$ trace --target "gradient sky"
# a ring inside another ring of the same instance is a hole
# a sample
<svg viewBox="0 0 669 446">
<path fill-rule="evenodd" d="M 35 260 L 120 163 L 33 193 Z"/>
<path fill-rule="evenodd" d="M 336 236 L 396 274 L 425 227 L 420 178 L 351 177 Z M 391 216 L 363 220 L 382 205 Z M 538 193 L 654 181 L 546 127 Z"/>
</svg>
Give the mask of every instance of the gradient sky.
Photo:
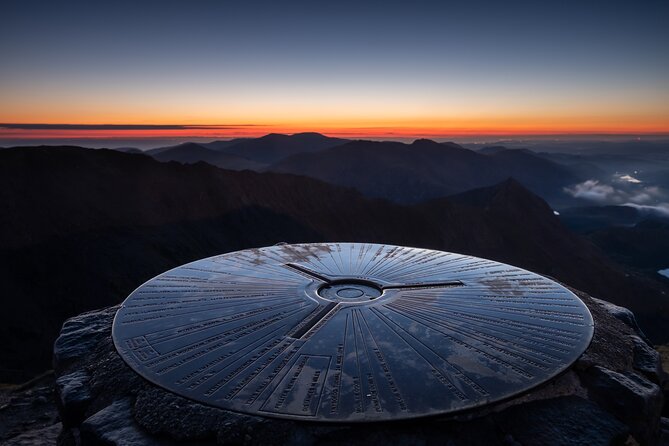
<svg viewBox="0 0 669 446">
<path fill-rule="evenodd" d="M 622 2 L 404 1 L 297 1 L 182 1 L 36 2 L 23 0 L 3 2 L 0 11 L 0 123 L 119 124 L 120 128 L 0 128 L 0 137 L 205 135 L 210 137 L 261 134 L 270 131 L 321 131 L 329 134 L 442 136 L 481 134 L 586 133 L 669 133 L 669 2 Z M 130 124 L 214 125 L 218 128 L 123 128 Z"/>
</svg>

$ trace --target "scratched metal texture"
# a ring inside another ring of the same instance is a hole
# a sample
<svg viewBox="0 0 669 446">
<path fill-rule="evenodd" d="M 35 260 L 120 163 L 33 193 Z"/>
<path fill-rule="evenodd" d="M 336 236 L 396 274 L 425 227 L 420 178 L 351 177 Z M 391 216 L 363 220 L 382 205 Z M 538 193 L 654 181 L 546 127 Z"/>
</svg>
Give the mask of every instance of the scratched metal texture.
<svg viewBox="0 0 669 446">
<path fill-rule="evenodd" d="M 387 245 L 352 243 L 323 243 L 273 246 L 230 253 L 193 262 L 165 272 L 140 286 L 127 298 L 115 317 L 112 337 L 121 356 L 140 376 L 179 395 L 213 406 L 256 415 L 325 422 L 352 422 L 385 421 L 451 413 L 484 405 L 522 393 L 546 381 L 568 368 L 587 348 L 593 333 L 593 320 L 586 306 L 578 297 L 554 281 L 525 270 L 489 260 L 446 252 Z"/>
</svg>

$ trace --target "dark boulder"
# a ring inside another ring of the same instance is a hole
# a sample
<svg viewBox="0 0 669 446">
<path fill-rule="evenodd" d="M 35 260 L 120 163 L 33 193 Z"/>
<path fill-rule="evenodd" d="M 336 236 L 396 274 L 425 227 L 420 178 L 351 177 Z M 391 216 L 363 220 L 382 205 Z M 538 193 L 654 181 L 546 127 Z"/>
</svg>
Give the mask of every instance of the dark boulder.
<svg viewBox="0 0 669 446">
<path fill-rule="evenodd" d="M 89 374 L 84 370 L 78 370 L 70 374 L 62 375 L 56 380 L 55 385 L 58 406 L 61 414 L 63 414 L 63 423 L 67 426 L 76 425 L 80 423 L 84 420 L 84 413 L 85 409 L 92 398 L 88 384 L 90 379 Z"/>
<path fill-rule="evenodd" d="M 663 396 L 660 387 L 638 374 L 632 371 L 617 372 L 597 366 L 593 366 L 581 375 L 582 382 L 588 390 L 589 396 L 603 408 L 611 413 L 630 427 L 633 436 L 644 444 L 651 444 L 659 433 L 661 415 L 663 403 Z"/>
<path fill-rule="evenodd" d="M 512 439 L 525 446 L 565 446 L 578 445 L 587 446 L 624 444 L 629 434 L 629 428 L 594 403 L 575 396 L 568 396 L 551 399 L 535 401 L 522 405 L 512 407 L 494 416 L 503 431 Z"/>
</svg>

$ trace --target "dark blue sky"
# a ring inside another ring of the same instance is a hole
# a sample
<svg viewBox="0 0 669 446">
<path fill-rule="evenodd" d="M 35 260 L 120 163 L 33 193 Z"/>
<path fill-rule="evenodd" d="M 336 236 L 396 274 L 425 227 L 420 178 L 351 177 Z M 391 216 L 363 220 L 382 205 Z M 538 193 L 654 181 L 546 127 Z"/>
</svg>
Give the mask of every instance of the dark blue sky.
<svg viewBox="0 0 669 446">
<path fill-rule="evenodd" d="M 7 101 L 0 113 L 0 122 L 141 123 L 251 123 L 289 126 L 303 124 L 348 127 L 423 126 L 459 129 L 484 125 L 512 126 L 521 121 L 537 128 L 553 123 L 556 130 L 573 124 L 572 120 L 590 120 L 592 130 L 607 129 L 629 122 L 636 125 L 669 123 L 669 2 L 405 2 L 270 2 L 180 1 L 47 2 L 15 1 L 2 4 L 0 95 Z"/>
</svg>

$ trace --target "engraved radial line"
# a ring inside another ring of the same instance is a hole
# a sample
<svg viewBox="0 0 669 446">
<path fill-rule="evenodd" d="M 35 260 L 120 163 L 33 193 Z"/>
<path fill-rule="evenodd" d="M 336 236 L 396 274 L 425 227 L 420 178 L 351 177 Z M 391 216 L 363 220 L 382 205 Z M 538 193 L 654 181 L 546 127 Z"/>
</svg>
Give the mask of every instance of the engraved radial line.
<svg viewBox="0 0 669 446">
<path fill-rule="evenodd" d="M 379 258 L 380 253 L 377 253 L 377 257 L 375 259 L 375 263 L 371 265 L 371 269 L 366 273 L 370 276 L 372 273 L 377 274 L 376 271 L 378 268 L 382 268 L 388 260 L 391 255 L 399 248 L 397 247 L 393 247 L 388 250 L 384 250 L 383 247 L 379 249 L 384 254 Z"/>
<path fill-rule="evenodd" d="M 532 299 L 536 299 L 544 301 L 553 300 L 557 302 L 561 302 L 565 301 L 567 295 L 562 291 L 541 292 L 537 290 L 529 290 L 534 293 L 525 296 L 517 295 L 517 289 L 494 290 L 487 286 L 480 286 L 471 282 L 466 282 L 468 286 L 464 289 L 444 290 L 442 296 L 470 299 L 488 298 L 509 299 L 519 299 L 524 302 L 528 302 Z M 407 298 L 416 298 L 420 296 L 407 295 Z M 442 293 L 440 290 L 436 290 L 431 293 Z M 421 293 L 427 294 L 431 292 L 427 290 Z"/>
<path fill-rule="evenodd" d="M 244 325 L 231 329 L 224 333 L 207 338 L 198 343 L 188 345 L 188 346 L 167 352 L 145 364 L 148 367 L 153 367 L 176 358 L 185 354 L 195 353 L 204 349 L 211 349 L 212 346 L 223 345 L 222 342 L 231 338 L 239 338 L 238 333 L 247 334 L 263 330 L 273 325 L 269 323 L 263 323 L 263 321 L 257 321 L 259 322 Z"/>
<path fill-rule="evenodd" d="M 387 275 L 391 274 L 395 274 L 399 271 L 403 271 L 411 268 L 411 264 L 405 264 L 398 262 L 391 268 L 386 269 L 388 270 L 383 271 L 383 274 Z M 405 262 L 409 262 L 417 257 L 420 258 L 419 253 L 414 252 L 404 259 Z"/>
<path fill-rule="evenodd" d="M 333 276 L 337 276 L 340 275 L 339 266 L 335 263 L 333 251 L 331 250 L 322 255 L 317 257 L 319 263 L 320 263 L 326 267 L 328 271 L 330 271 Z"/>
<path fill-rule="evenodd" d="M 147 337 L 152 337 L 157 335 L 160 333 L 170 332 L 174 331 L 178 331 L 183 328 L 192 326 L 193 322 L 189 321 L 182 324 L 175 325 L 170 327 L 152 331 L 148 331 L 143 335 Z M 209 318 L 200 320 L 198 323 L 205 324 L 221 319 L 233 317 L 233 315 L 224 314 Z M 247 316 L 244 316 L 236 320 L 242 320 Z M 254 310 L 249 310 L 250 312 Z"/>
<path fill-rule="evenodd" d="M 405 280 L 413 279 L 423 277 L 434 275 L 436 268 L 440 263 L 434 263 L 440 259 L 436 258 L 427 260 L 423 256 L 418 258 L 415 262 L 413 262 L 408 265 L 401 265 L 401 268 L 392 271 L 393 276 L 400 276 Z M 443 275 L 442 271 L 439 272 Z"/>
<path fill-rule="evenodd" d="M 502 344 L 496 339 L 481 339 L 486 337 L 485 333 L 475 331 L 463 326 L 454 325 L 444 320 L 441 320 L 430 317 L 420 310 L 408 307 L 401 307 L 397 305 L 393 307 L 402 308 L 408 314 L 412 314 L 416 317 L 440 327 L 450 330 L 454 333 L 460 334 L 464 337 L 475 340 L 484 345 L 489 346 L 494 349 L 496 345 L 502 353 L 520 360 L 538 368 L 546 369 L 546 366 L 535 361 L 543 361 L 549 363 L 546 359 L 536 358 L 546 355 L 541 352 L 536 351 L 510 340 L 505 341 L 510 345 L 522 350 L 530 350 L 524 354 L 534 356 L 534 359 L 527 358 L 515 352 L 508 350 L 506 345 Z"/>
<path fill-rule="evenodd" d="M 357 275 L 363 271 L 363 262 L 366 258 L 372 248 L 372 245 L 368 245 L 363 242 L 358 249 L 358 254 L 356 264 L 354 271 Z"/>
<path fill-rule="evenodd" d="M 164 355 L 169 354 L 180 354 L 180 352 L 185 351 L 194 346 L 200 344 L 204 345 L 210 343 L 218 341 L 220 337 L 215 335 L 204 339 L 195 341 L 181 346 L 179 346 L 172 350 L 168 350 L 163 353 Z M 300 308 L 287 314 L 283 317 L 281 317 L 281 313 L 274 314 L 268 320 L 277 319 L 267 325 L 267 326 L 271 326 L 284 320 L 300 312 Z M 261 320 L 254 323 L 257 325 L 266 322 Z"/>
<path fill-rule="evenodd" d="M 397 253 L 401 254 L 403 250 L 399 247 L 395 247 L 387 251 L 384 255 L 379 261 L 370 273 L 373 271 L 375 275 L 383 276 L 385 270 L 394 266 L 394 264 L 391 260 L 395 260 Z"/>
<path fill-rule="evenodd" d="M 392 371 L 380 346 L 377 342 L 371 329 L 362 311 L 358 310 L 361 318 L 366 328 L 370 338 L 378 353 L 383 360 L 387 371 L 386 379 L 388 387 L 390 388 L 395 398 L 395 402 L 397 403 L 401 410 L 406 411 L 406 405 L 399 387 L 394 379 L 388 378 L 388 374 L 391 378 L 393 376 Z"/>
<path fill-rule="evenodd" d="M 547 297 L 557 295 L 565 295 L 564 291 L 556 288 L 548 290 L 537 289 L 536 287 L 522 286 L 524 294 L 520 297 L 517 293 L 520 286 L 512 288 L 495 290 L 485 283 L 478 283 L 471 281 L 468 284 L 468 290 L 475 291 L 492 295 L 516 296 L 519 298 L 524 298 L 537 297 L 535 298 Z M 552 301 L 555 298 L 551 297 Z M 537 296 L 533 295 L 537 294 Z"/>
<path fill-rule="evenodd" d="M 383 272 L 385 269 L 395 266 L 391 260 L 395 257 L 397 253 L 401 253 L 403 251 L 401 247 L 394 247 L 384 254 L 384 255 L 372 270 L 370 270 L 370 274 L 374 271 L 374 275 L 383 276 Z"/>
<path fill-rule="evenodd" d="M 285 270 L 278 278 L 275 274 L 267 274 L 262 276 L 258 274 L 247 275 L 243 272 L 251 272 L 252 265 L 222 259 L 216 262 L 211 263 L 221 267 L 230 266 L 228 270 L 219 268 L 215 269 L 208 268 L 204 265 L 200 266 L 196 264 L 182 267 L 185 271 L 194 271 L 234 278 L 235 279 L 241 278 L 256 279 L 260 276 L 265 280 L 269 282 L 292 282 L 293 277 L 285 274 Z"/>
<path fill-rule="evenodd" d="M 191 333 L 225 324 L 229 322 L 243 320 L 266 312 L 279 310 L 285 308 L 296 305 L 303 301 L 296 301 L 288 302 L 282 305 L 271 307 L 262 307 L 250 309 L 244 313 L 239 313 L 227 314 L 201 320 L 197 322 L 190 321 L 183 324 L 175 325 L 165 329 L 150 332 L 146 332 L 145 336 L 155 339 L 159 342 L 167 338 L 174 337 L 185 331 L 184 328 L 188 328 L 187 333 Z"/>
<path fill-rule="evenodd" d="M 247 349 L 253 349 L 260 345 L 266 343 L 268 339 L 274 337 L 272 332 L 253 342 L 242 346 L 236 350 L 229 352 L 225 355 L 223 355 L 224 359 L 220 359 L 219 361 L 211 360 L 194 371 L 182 377 L 176 382 L 178 385 L 182 385 L 191 380 L 204 373 L 224 360 Z M 164 365 L 162 369 L 157 370 L 157 373 L 163 373 L 167 371 L 185 366 L 194 361 L 201 360 L 202 356 L 215 353 L 229 346 L 227 344 L 222 344 L 208 351 L 204 350 L 199 350 L 184 358 L 177 357 L 177 365 L 172 364 Z"/>
<path fill-rule="evenodd" d="M 486 311 L 492 311 L 507 314 L 517 314 L 539 318 L 565 324 L 580 325 L 574 320 L 567 320 L 572 317 L 583 317 L 577 314 L 557 311 L 552 311 L 547 313 L 529 309 L 525 309 L 521 307 L 516 308 L 512 307 L 495 306 L 494 308 L 490 308 L 490 306 L 479 304 L 460 301 L 448 301 L 448 307 L 456 307 L 463 308 Z M 424 305 L 431 307 L 440 308 L 441 306 L 424 302 Z M 559 317 L 561 316 L 566 319 L 550 319 L 551 315 L 553 317 Z"/>
<path fill-rule="evenodd" d="M 475 311 L 478 315 L 481 310 L 498 312 L 498 310 L 515 314 L 521 313 L 527 315 L 534 314 L 559 317 L 561 322 L 568 320 L 580 320 L 571 316 L 575 313 L 560 311 L 562 310 L 551 308 L 563 308 L 562 306 L 552 307 L 543 303 L 535 303 L 531 301 L 514 303 L 515 306 L 503 305 L 494 300 L 483 299 L 477 300 L 466 295 L 455 296 L 450 294 L 432 294 L 433 297 L 429 297 L 426 292 L 421 292 L 427 296 L 409 293 L 414 290 L 405 290 L 403 293 L 405 303 L 410 303 L 423 306 L 427 308 L 442 309 L 448 309 L 452 307 L 466 308 Z M 545 308 L 535 312 L 529 311 L 528 305 L 544 306 Z"/>
<path fill-rule="evenodd" d="M 530 298 L 523 300 L 516 300 L 510 297 L 498 296 L 485 296 L 481 295 L 478 300 L 483 303 L 486 303 L 490 305 L 502 304 L 511 305 L 518 305 L 518 308 L 523 308 L 529 304 L 548 309 L 554 308 L 571 309 L 578 308 L 570 305 L 549 302 L 541 299 L 537 300 Z M 438 297 L 442 298 L 446 302 L 459 299 L 456 297 L 447 295 Z M 464 294 L 460 299 L 465 298 Z"/>
<path fill-rule="evenodd" d="M 334 264 L 338 269 L 338 274 L 336 275 L 343 275 L 344 273 L 343 261 L 341 257 L 341 248 L 339 244 L 334 244 L 334 250 L 330 252 L 331 257 Z M 339 257 L 339 264 L 337 261 L 337 257 Z"/>
<path fill-rule="evenodd" d="M 339 373 L 339 381 L 337 391 L 337 397 L 338 395 L 337 404 L 337 408 L 336 412 L 338 413 L 340 400 L 341 400 L 341 391 L 343 378 L 345 367 L 346 360 L 348 339 L 349 323 L 349 319 L 350 313 L 347 312 L 345 315 L 344 333 L 343 338 L 343 350 L 341 363 Z"/>
<path fill-rule="evenodd" d="M 488 318 L 475 316 L 455 311 L 444 310 L 451 315 L 464 319 L 469 323 L 485 326 L 491 324 L 501 326 L 497 329 L 509 331 L 511 336 L 519 336 L 528 335 L 527 331 L 532 331 L 537 333 L 529 333 L 530 336 L 539 336 L 535 339 L 540 339 L 547 342 L 565 342 L 555 340 L 544 336 L 552 336 L 566 339 L 573 342 L 578 340 L 578 337 L 572 337 L 549 330 L 543 330 L 521 322 L 513 323 L 514 321 L 503 319 L 498 321 Z M 563 352 L 568 351 L 552 345 L 547 346 Z"/>
<path fill-rule="evenodd" d="M 458 303 L 488 307 L 508 309 L 525 309 L 528 305 L 548 307 L 542 310 L 561 311 L 568 315 L 572 314 L 571 309 L 576 307 L 564 305 L 559 303 L 553 304 L 543 300 L 536 301 L 532 298 L 517 300 L 510 297 L 500 295 L 496 296 L 491 296 L 481 295 L 471 296 L 468 289 L 463 290 L 462 294 L 453 294 L 449 292 L 451 290 L 435 289 L 420 289 L 420 294 L 415 294 L 411 291 L 418 291 L 420 287 L 413 288 L 409 284 L 403 292 L 404 300 L 434 306 L 433 304 L 440 304 L 439 307 L 445 307 L 451 304 Z M 549 310 L 554 307 L 556 310 Z M 561 310 L 566 308 L 570 310 Z"/>
<path fill-rule="evenodd" d="M 290 263 L 286 263 L 284 266 L 301 272 L 307 275 L 312 278 L 329 284 L 331 280 L 327 277 L 302 265 Z"/>
<path fill-rule="evenodd" d="M 427 325 L 413 317 L 407 314 L 389 306 L 385 306 L 385 308 L 407 318 L 412 320 L 429 329 L 440 333 L 446 337 L 452 340 L 458 341 L 465 345 L 470 349 L 475 351 L 485 357 L 490 357 L 495 359 L 495 361 L 514 371 L 520 375 L 530 379 L 534 377 L 532 374 L 518 367 L 495 355 L 485 351 L 466 342 L 459 340 L 450 334 L 431 326 Z"/>
<path fill-rule="evenodd" d="M 293 337 L 299 339 L 309 332 L 314 326 L 326 317 L 329 313 L 333 311 L 338 304 L 334 302 L 330 302 L 330 303 L 326 305 L 315 315 L 301 327 L 298 331 L 293 334 Z"/>
<path fill-rule="evenodd" d="M 361 257 L 363 251 L 364 243 L 354 243 L 350 245 L 349 256 L 349 273 L 352 275 L 359 273 L 359 264 Z"/>
<path fill-rule="evenodd" d="M 441 261 L 433 265 L 434 268 L 439 267 L 439 271 L 444 274 L 449 273 L 449 274 L 460 269 L 460 264 L 466 264 L 470 261 L 466 257 L 457 255 L 452 255 L 450 256 L 442 256 L 439 260 Z"/>
<path fill-rule="evenodd" d="M 378 256 L 384 251 L 384 247 L 380 245 L 377 249 L 371 256 L 367 262 L 362 272 L 362 275 L 370 275 L 370 270 L 369 272 L 368 268 L 373 268 L 377 261 Z M 373 249 L 373 244 L 369 246 Z"/>
<path fill-rule="evenodd" d="M 360 273 L 360 263 L 363 255 L 364 247 L 364 243 L 359 244 L 353 244 L 350 253 L 350 271 L 352 275 Z M 355 249 L 352 248 L 355 247 Z"/>
<path fill-rule="evenodd" d="M 276 266 L 284 263 L 282 256 L 274 254 L 265 253 L 262 258 L 258 257 L 254 258 L 249 256 L 230 258 L 219 258 L 219 263 L 224 263 L 231 266 L 233 270 L 236 269 L 243 265 L 247 269 L 251 269 L 255 272 L 257 269 L 266 273 L 268 272 L 272 273 L 273 272 L 280 276 L 287 277 L 286 272 Z"/>
<path fill-rule="evenodd" d="M 256 367 L 255 374 L 250 379 L 247 377 L 244 382 L 239 384 L 227 394 L 226 393 L 225 399 L 231 399 L 240 392 L 254 380 L 263 371 L 269 367 L 269 365 L 277 360 L 279 355 L 289 348 L 291 344 L 287 344 L 280 349 L 278 355 L 270 361 L 266 361 L 260 366 Z M 280 345 L 276 345 L 269 350 L 263 355 L 259 359 L 269 354 L 270 358 L 272 356 L 273 350 L 277 349 Z"/>
<path fill-rule="evenodd" d="M 421 353 L 412 344 L 407 341 L 401 333 L 410 338 L 434 355 L 450 368 L 455 370 L 454 376 L 458 377 L 462 382 L 473 390 L 482 389 L 472 378 L 467 375 L 460 369 L 445 358 L 438 352 L 420 340 L 403 327 L 376 308 L 371 309 L 383 323 L 390 329 L 407 345 L 428 364 L 436 370 L 441 372 L 448 384 L 444 384 L 449 390 L 462 399 L 467 399 L 467 396 L 461 392 L 450 377 L 452 373 L 448 373 L 433 363 Z M 487 391 L 483 390 L 482 394 L 486 395 Z M 389 324 L 392 323 L 396 328 Z"/>
<path fill-rule="evenodd" d="M 521 335 L 523 334 L 521 330 L 504 330 L 499 327 L 491 327 L 479 321 L 471 320 L 452 314 L 448 315 L 448 317 L 455 321 L 456 321 L 476 327 L 480 332 L 486 330 L 508 336 L 516 336 L 519 341 L 537 344 L 542 347 L 552 349 L 563 353 L 567 352 L 567 350 L 548 344 L 546 338 L 527 337 L 523 338 Z M 560 359 L 547 353 L 541 353 L 555 360 L 559 360 Z M 529 334 L 529 336 L 537 336 L 534 334 Z M 443 314 L 443 312 L 439 312 L 438 314 Z M 524 336 L 528 336 L 527 332 Z"/>
<path fill-rule="evenodd" d="M 386 274 L 397 274 L 398 271 L 402 273 L 416 270 L 420 265 L 425 266 L 423 263 L 435 254 L 427 255 L 423 252 L 412 250 L 402 249 L 397 257 L 396 262 L 388 262 L 388 264 L 381 273 Z"/>
<path fill-rule="evenodd" d="M 244 298 L 241 296 L 220 295 L 207 299 L 199 298 L 195 299 L 188 297 L 171 303 L 161 308 L 148 308 L 144 305 L 138 306 L 128 306 L 129 309 L 140 309 L 144 311 L 129 311 L 126 315 L 162 313 L 168 313 L 174 315 L 178 315 L 180 310 L 187 309 L 204 309 L 209 310 L 226 308 L 226 303 L 235 298 Z M 251 297 L 260 299 L 264 302 L 271 299 L 266 295 L 251 296 Z M 287 293 L 284 297 L 289 297 Z M 279 295 L 277 298 L 282 297 Z"/>
<path fill-rule="evenodd" d="M 174 291 L 179 294 L 168 296 L 164 294 L 160 297 L 154 298 L 143 295 L 137 297 L 138 303 L 131 304 L 124 306 L 127 308 L 153 306 L 162 305 L 164 300 L 170 304 L 183 302 L 208 301 L 220 300 L 221 298 L 236 297 L 245 297 L 241 292 L 251 293 L 250 295 L 256 297 L 271 296 L 275 296 L 280 293 L 295 292 L 296 286 L 291 287 L 270 289 L 262 289 L 250 287 L 246 290 L 235 288 L 214 288 L 201 294 L 194 291 L 186 291 L 180 290 Z"/>
<path fill-rule="evenodd" d="M 264 395 L 271 384 L 278 378 L 282 377 L 281 372 L 291 361 L 291 359 L 299 349 L 295 347 L 294 343 L 292 343 L 279 353 L 273 362 L 280 359 L 279 364 L 274 367 L 274 369 L 266 379 L 266 380 L 259 385 L 255 393 L 250 396 L 246 401 L 246 405 L 254 404 L 257 401 Z M 261 408 L 267 401 L 268 396 L 265 400 L 261 400 Z"/>
<path fill-rule="evenodd" d="M 426 283 L 409 283 L 383 286 L 382 289 L 410 289 L 433 288 L 442 288 L 464 286 L 463 282 L 459 281 L 432 282 Z"/>
<path fill-rule="evenodd" d="M 342 248 L 340 244 L 337 244 L 337 252 L 340 260 L 341 266 L 341 271 L 342 275 L 347 274 L 347 273 L 350 274 L 346 268 L 345 267 L 345 262 L 342 256 Z"/>
<path fill-rule="evenodd" d="M 367 265 L 365 272 L 366 275 L 370 275 L 373 273 L 374 269 L 378 267 L 379 263 L 383 261 L 386 250 L 383 246 L 380 246 L 373 254 L 370 259 Z"/>
<path fill-rule="evenodd" d="M 291 280 L 290 276 L 286 275 L 286 272 L 274 267 L 262 265 L 252 265 L 240 259 L 232 260 L 220 258 L 212 261 L 212 266 L 218 267 L 215 269 L 209 269 L 204 266 L 193 265 L 183 268 L 189 271 L 198 271 L 205 272 L 209 274 L 216 274 L 228 276 L 241 277 L 257 277 L 261 276 L 271 280 Z M 250 272 L 250 268 L 254 268 L 254 275 L 250 276 L 243 274 L 245 272 Z M 256 266 L 259 271 L 255 271 Z"/>
<path fill-rule="evenodd" d="M 266 264 L 262 265 L 254 264 L 253 267 L 255 273 L 263 273 L 271 277 L 274 276 L 278 276 L 278 278 L 283 278 L 286 280 L 290 280 L 294 277 L 288 274 L 283 270 L 272 265 L 268 265 Z M 224 266 L 240 267 L 238 262 L 232 262 L 225 259 L 219 259 L 214 261 L 214 263 Z M 250 267 L 252 265 L 246 265 Z"/>
<path fill-rule="evenodd" d="M 244 295 L 241 290 L 234 290 L 232 293 L 225 290 L 219 290 L 205 295 L 199 294 L 181 294 L 178 296 L 165 296 L 161 298 L 152 298 L 146 299 L 142 296 L 137 296 L 138 303 L 131 305 L 126 305 L 125 308 L 132 309 L 136 308 L 143 309 L 152 310 L 152 307 L 160 306 L 162 299 L 164 306 L 182 305 L 185 304 L 189 306 L 203 304 L 233 304 L 243 299 L 247 298 L 251 299 L 255 302 L 261 299 L 275 299 L 279 297 L 288 296 L 295 298 L 296 286 L 291 289 L 281 289 L 252 292 L 248 292 Z"/>
<path fill-rule="evenodd" d="M 578 341 L 580 334 L 566 329 L 562 327 L 552 327 L 533 324 L 525 320 L 518 320 L 503 318 L 499 318 L 499 322 L 490 322 L 493 323 L 502 323 L 511 325 L 520 326 L 520 330 L 528 330 L 537 331 L 542 334 L 564 338 L 567 340 L 574 342 Z M 485 315 L 481 315 L 478 313 L 472 313 L 453 311 L 456 314 L 468 316 L 468 317 L 479 316 L 486 320 L 490 320 L 490 318 L 486 318 Z"/>
<path fill-rule="evenodd" d="M 266 346 L 268 350 L 261 354 L 256 354 L 257 358 L 255 360 L 247 359 L 235 369 L 220 379 L 213 385 L 209 387 L 205 393 L 206 397 L 211 397 L 217 393 L 227 385 L 235 380 L 239 374 L 253 365 L 257 360 L 271 352 L 273 347 L 270 347 L 271 343 Z M 245 357 L 239 357 L 234 361 L 227 365 L 218 372 L 217 375 L 227 369 L 234 366 L 237 363 L 245 359 Z"/>
<path fill-rule="evenodd" d="M 236 283 L 212 281 L 210 285 L 192 285 L 188 287 L 181 287 L 170 285 L 147 286 L 146 289 L 142 289 L 138 294 L 143 295 L 161 293 L 201 293 L 205 295 L 212 292 L 221 291 L 231 292 L 236 291 L 245 291 L 264 292 L 280 290 L 286 290 L 293 289 L 300 284 L 293 283 L 282 285 L 275 284 L 270 286 L 245 282 Z"/>
<path fill-rule="evenodd" d="M 257 281 L 259 277 L 251 275 L 246 275 L 221 271 L 207 270 L 199 268 L 189 267 L 182 267 L 185 269 L 204 272 L 212 274 L 217 274 L 233 278 L 238 278 L 242 277 L 253 280 Z M 296 284 L 300 282 L 289 281 L 278 279 L 274 279 L 266 277 L 262 277 L 262 280 L 266 282 L 275 282 L 281 284 Z M 247 283 L 253 283 L 251 280 Z"/>
<path fill-rule="evenodd" d="M 420 279 L 426 277 L 430 277 L 438 273 L 439 275 L 448 277 L 450 275 L 457 276 L 459 279 L 462 278 L 462 272 L 456 269 L 454 269 L 448 273 L 442 270 L 437 268 L 440 264 L 436 263 L 437 259 L 435 259 L 426 265 L 422 264 L 418 264 L 414 267 L 406 271 L 401 271 L 401 275 L 407 280 L 414 279 Z"/>
<path fill-rule="evenodd" d="M 360 334 L 361 343 L 362 343 L 369 372 L 367 382 L 367 386 L 369 389 L 369 395 L 371 395 L 372 403 L 378 413 L 383 411 L 379 397 L 379 389 L 372 373 L 373 369 L 371 358 L 369 354 L 368 346 L 365 335 L 360 322 L 361 312 L 359 309 L 354 309 L 353 314 L 358 322 L 357 326 Z"/>
<path fill-rule="evenodd" d="M 573 326 L 583 326 L 583 324 L 578 324 L 568 320 L 551 318 L 546 317 L 530 313 L 525 313 L 521 311 L 508 311 L 496 308 L 491 308 L 484 306 L 468 305 L 452 301 L 446 304 L 442 307 L 421 302 L 422 305 L 437 310 L 441 308 L 446 308 L 459 310 L 466 314 L 491 316 L 504 314 L 505 315 L 514 315 L 520 317 L 524 320 L 530 319 L 534 320 L 538 319 L 553 322 L 562 325 L 567 324 Z M 565 330 L 569 333 L 577 333 L 570 330 Z"/>
<path fill-rule="evenodd" d="M 315 266 L 316 262 L 321 265 L 324 271 L 322 275 L 325 276 L 328 274 L 332 275 L 336 275 L 336 271 L 335 273 L 328 265 L 323 262 L 319 256 L 315 255 L 312 257 L 307 261 L 303 261 L 302 263 L 307 263 L 307 264 Z M 296 264 L 298 263 L 292 262 L 283 262 L 282 264 Z M 327 270 L 327 274 L 326 275 L 325 270 Z"/>
<path fill-rule="evenodd" d="M 240 314 L 220 316 L 221 317 L 203 320 L 199 325 L 191 323 L 179 325 L 167 330 L 163 330 L 158 332 L 148 333 L 144 336 L 150 337 L 153 344 L 164 342 L 184 335 L 188 335 L 211 329 L 215 327 L 219 328 L 223 325 L 233 322 L 241 321 L 274 311 L 290 308 L 301 303 L 301 301 L 294 301 L 294 302 L 279 306 L 254 309 L 247 311 L 245 316 L 239 317 L 233 317 Z M 295 310 L 299 311 L 307 305 L 301 305 Z M 185 334 L 182 327 L 189 327 L 189 329 Z M 161 332 L 161 336 L 156 334 Z"/>
<path fill-rule="evenodd" d="M 354 343 L 355 355 L 354 355 L 356 362 L 358 374 L 357 379 L 358 379 L 358 383 L 360 399 L 360 411 L 364 413 L 366 410 L 366 401 L 362 397 L 363 393 L 362 388 L 362 375 L 360 363 L 359 358 L 359 353 L 357 336 L 355 319 L 354 314 L 352 309 L 351 314 L 351 318 L 353 335 Z M 355 386 L 355 377 L 354 379 L 354 388 Z"/>
<path fill-rule="evenodd" d="M 153 315 L 152 317 L 148 317 L 136 319 L 124 320 L 123 321 L 124 324 L 130 324 L 139 322 L 143 322 L 147 320 L 163 319 L 174 318 L 182 316 L 212 311 L 212 308 L 204 308 L 206 309 L 197 310 L 193 311 L 163 314 Z M 226 309 L 222 306 L 219 311 L 223 311 Z"/>
</svg>

